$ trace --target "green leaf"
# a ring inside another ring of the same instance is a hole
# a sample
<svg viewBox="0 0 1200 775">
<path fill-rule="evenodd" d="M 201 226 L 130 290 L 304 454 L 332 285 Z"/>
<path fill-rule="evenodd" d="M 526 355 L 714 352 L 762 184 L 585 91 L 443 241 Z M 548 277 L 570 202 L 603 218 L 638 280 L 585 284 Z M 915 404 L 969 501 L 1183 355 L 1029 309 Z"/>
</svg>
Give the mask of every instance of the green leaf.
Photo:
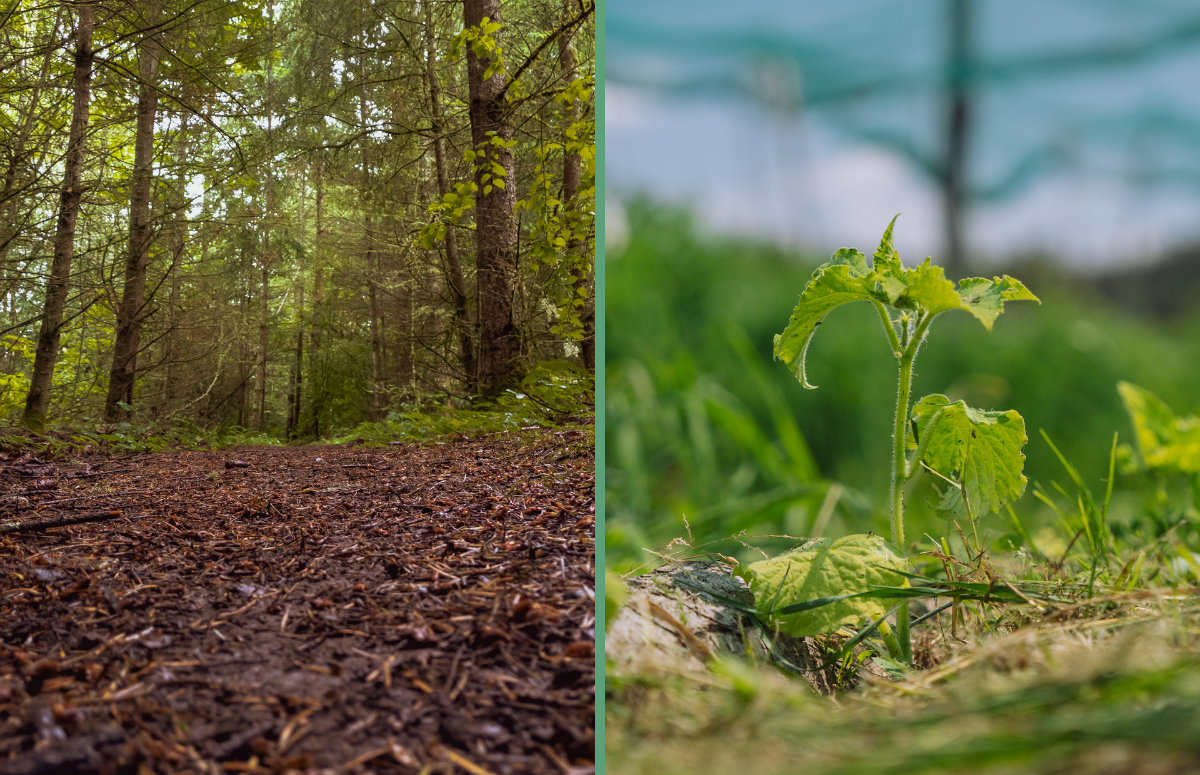
<svg viewBox="0 0 1200 775">
<path fill-rule="evenodd" d="M 900 214 L 896 214 L 888 225 L 873 256 L 873 265 L 875 270 L 881 274 L 887 274 L 898 276 L 903 272 L 901 261 L 893 242 L 893 228 Z"/>
<path fill-rule="evenodd" d="M 847 303 L 873 299 L 873 274 L 866 264 L 865 256 L 857 250 L 843 248 L 835 253 L 831 261 L 816 270 L 800 297 L 785 331 L 774 338 L 774 358 L 785 362 L 803 386 L 810 389 L 816 387 L 808 383 L 805 373 L 805 354 L 815 330 L 833 309 Z"/>
<path fill-rule="evenodd" d="M 814 600 L 868 592 L 874 586 L 900 586 L 906 583 L 899 571 L 905 567 L 905 559 L 879 535 L 850 535 L 829 543 L 827 539 L 817 540 L 769 559 L 739 566 L 734 573 L 748 583 L 755 598 L 755 606 L 760 612 L 773 611 Z M 758 614 L 768 628 L 795 636 L 811 636 L 832 632 L 842 626 L 880 617 L 887 610 L 885 601 L 872 598 L 852 598 L 784 615 Z"/>
<path fill-rule="evenodd" d="M 1031 300 L 1040 303 L 1039 299 L 1034 295 L 1019 281 L 1006 275 L 1002 277 L 995 277 L 990 280 L 986 278 L 966 278 L 959 282 L 958 292 L 962 307 L 975 315 L 990 332 L 995 320 L 1003 312 L 1005 300 Z"/>
<path fill-rule="evenodd" d="M 628 589 L 624 581 L 621 577 L 606 569 L 605 574 L 605 623 L 610 624 L 615 618 L 616 614 L 628 597 Z"/>
<path fill-rule="evenodd" d="M 1118 383 L 1117 387 L 1133 425 L 1139 453 L 1146 468 L 1172 470 L 1193 474 L 1200 473 L 1200 419 L 1192 415 L 1177 417 L 1168 405 L 1148 390 L 1124 381 Z"/>
<path fill-rule="evenodd" d="M 907 449 L 914 450 L 918 447 L 918 440 L 925 438 L 929 422 L 938 411 L 951 403 L 945 395 L 939 394 L 932 394 L 923 398 L 914 405 L 911 414 L 911 419 L 916 425 L 916 436 L 910 423 L 907 435 Z"/>
<path fill-rule="evenodd" d="M 1027 481 L 1022 472 L 1025 457 L 1021 451 L 1027 441 L 1024 420 L 1015 410 L 1002 411 L 984 411 L 969 407 L 962 401 L 952 403 L 944 396 L 936 394 L 923 399 L 914 407 L 913 416 L 919 432 L 926 431 L 930 434 L 922 461 L 935 471 L 950 480 L 964 485 L 974 516 L 981 516 L 995 510 L 1023 495 Z M 944 496 L 940 510 L 957 510 L 961 508 L 961 492 L 953 488 Z M 937 423 L 929 427 L 932 417 L 940 411 Z"/>
<path fill-rule="evenodd" d="M 1024 299 L 1039 301 L 1019 281 L 1007 276 L 990 279 L 972 278 L 962 281 L 957 288 L 945 275 L 941 267 L 933 266 L 928 258 L 919 266 L 909 269 L 904 267 L 895 248 L 892 236 L 896 218 L 892 219 L 873 255 L 873 265 L 868 267 L 866 257 L 857 250 L 844 248 L 835 253 L 830 262 L 818 268 L 806 286 L 784 332 L 774 338 L 774 357 L 786 363 L 804 387 L 813 388 L 806 378 L 806 351 L 816 328 L 833 308 L 849 302 L 867 300 L 883 302 L 901 310 L 914 310 L 933 315 L 954 309 L 965 309 L 980 319 L 989 330 L 1001 312 L 1005 301 Z"/>
<path fill-rule="evenodd" d="M 945 278 L 943 267 L 931 266 L 928 258 L 925 263 L 907 272 L 908 287 L 906 296 L 910 303 L 918 305 L 934 316 L 948 310 L 963 308 L 960 297 L 952 282 Z"/>
</svg>

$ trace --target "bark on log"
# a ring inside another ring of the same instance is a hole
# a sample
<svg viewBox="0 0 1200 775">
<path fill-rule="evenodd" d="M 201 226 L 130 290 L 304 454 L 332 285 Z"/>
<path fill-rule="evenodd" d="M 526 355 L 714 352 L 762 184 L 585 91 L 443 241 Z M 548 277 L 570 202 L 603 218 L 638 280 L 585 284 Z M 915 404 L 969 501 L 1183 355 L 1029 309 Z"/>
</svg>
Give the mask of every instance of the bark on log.
<svg viewBox="0 0 1200 775">
<path fill-rule="evenodd" d="M 762 663 L 773 662 L 787 669 L 789 664 L 798 669 L 799 674 L 819 693 L 830 694 L 836 685 L 836 668 L 819 669 L 825 660 L 824 650 L 812 638 L 796 638 L 781 634 L 766 633 L 750 615 L 730 607 L 695 587 L 750 605 L 754 600 L 742 580 L 731 576 L 728 567 L 709 561 L 687 561 L 661 567 L 656 572 L 626 580 L 629 588 L 628 600 L 605 630 L 605 656 L 618 673 L 650 673 L 703 671 L 708 660 L 722 655 L 748 658 Z"/>
</svg>

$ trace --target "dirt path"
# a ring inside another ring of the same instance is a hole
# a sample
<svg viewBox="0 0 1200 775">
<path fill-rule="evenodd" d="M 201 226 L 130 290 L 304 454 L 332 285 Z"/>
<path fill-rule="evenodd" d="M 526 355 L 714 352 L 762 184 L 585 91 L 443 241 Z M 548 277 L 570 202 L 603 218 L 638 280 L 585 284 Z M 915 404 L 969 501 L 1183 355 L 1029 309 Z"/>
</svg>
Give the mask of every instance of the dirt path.
<svg viewBox="0 0 1200 775">
<path fill-rule="evenodd" d="M 418 447 L 264 447 L 53 461 L 9 454 L 0 459 L 0 523 L 120 511 L 120 519 L 0 538 L 0 772 L 281 773 L 290 770 L 507 773 L 588 772 L 594 749 L 594 466 L 590 433 L 570 429 Z"/>
</svg>

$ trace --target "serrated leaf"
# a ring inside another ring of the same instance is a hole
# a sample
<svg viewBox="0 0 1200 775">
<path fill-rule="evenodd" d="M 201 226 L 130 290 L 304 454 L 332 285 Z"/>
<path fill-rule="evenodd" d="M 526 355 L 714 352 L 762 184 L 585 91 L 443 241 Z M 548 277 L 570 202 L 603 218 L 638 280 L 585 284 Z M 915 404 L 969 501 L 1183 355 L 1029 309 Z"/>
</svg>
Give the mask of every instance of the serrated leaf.
<svg viewBox="0 0 1200 775">
<path fill-rule="evenodd" d="M 1139 453 L 1146 467 L 1173 470 L 1191 474 L 1200 473 L 1200 419 L 1192 415 L 1177 417 L 1171 408 L 1150 391 L 1128 382 L 1118 382 L 1117 388 L 1133 425 Z"/>
<path fill-rule="evenodd" d="M 856 250 L 844 248 L 835 253 L 831 261 L 817 269 L 802 293 L 785 331 L 774 338 L 774 358 L 785 362 L 803 386 L 810 389 L 816 387 L 808 383 L 805 374 L 805 354 L 815 330 L 833 309 L 844 304 L 873 298 L 873 274 L 866 264 L 865 256 Z"/>
<path fill-rule="evenodd" d="M 733 573 L 746 581 L 754 595 L 756 610 L 776 610 L 810 601 L 870 591 L 873 586 L 903 586 L 906 578 L 897 572 L 905 568 L 906 563 L 899 553 L 878 535 L 850 535 L 832 542 L 814 541 L 769 559 L 739 566 Z M 846 624 L 857 624 L 867 618 L 878 618 L 886 612 L 889 601 L 869 598 L 853 598 L 785 615 L 758 614 L 766 626 L 793 636 L 811 636 L 832 632 Z"/>
<path fill-rule="evenodd" d="M 893 243 L 893 228 L 900 214 L 896 214 L 889 224 L 884 233 L 878 246 L 873 255 L 873 268 L 882 275 L 899 276 L 903 270 L 902 263 Z"/>
<path fill-rule="evenodd" d="M 963 308 L 975 315 L 990 332 L 995 320 L 1003 312 L 1005 300 L 1031 300 L 1040 303 L 1039 299 L 1034 295 L 1019 281 L 1004 274 L 1004 277 L 984 278 L 966 278 L 959 282 L 958 291 Z"/>
<path fill-rule="evenodd" d="M 908 289 L 908 285 L 904 280 L 896 276 L 888 275 L 877 280 L 877 290 L 887 296 L 887 303 L 896 306 L 899 299 L 907 293 Z"/>
<path fill-rule="evenodd" d="M 1021 451 L 1027 441 L 1024 420 L 1015 410 L 1002 411 L 987 411 L 971 408 L 961 401 L 950 403 L 944 395 L 936 394 L 922 399 L 914 408 L 913 417 L 920 431 L 931 434 L 921 461 L 949 480 L 964 485 L 973 514 L 977 517 L 993 511 L 1023 495 L 1027 481 L 1022 472 L 1025 457 Z M 950 508 L 955 505 L 954 497 L 943 498 L 943 506 Z M 933 417 L 940 411 L 936 421 L 930 428 Z"/>
<path fill-rule="evenodd" d="M 923 398 L 914 405 L 911 414 L 912 423 L 910 423 L 907 434 L 906 445 L 908 450 L 915 450 L 920 439 L 925 438 L 928 423 L 937 412 L 951 403 L 946 395 L 938 394 L 932 394 Z M 916 423 L 916 434 L 914 436 L 913 423 Z"/>
<path fill-rule="evenodd" d="M 944 269 L 938 266 L 931 266 L 927 258 L 925 263 L 907 272 L 907 299 L 912 304 L 919 305 L 931 314 L 935 315 L 948 310 L 962 308 L 963 304 L 953 282 L 945 278 Z"/>
</svg>

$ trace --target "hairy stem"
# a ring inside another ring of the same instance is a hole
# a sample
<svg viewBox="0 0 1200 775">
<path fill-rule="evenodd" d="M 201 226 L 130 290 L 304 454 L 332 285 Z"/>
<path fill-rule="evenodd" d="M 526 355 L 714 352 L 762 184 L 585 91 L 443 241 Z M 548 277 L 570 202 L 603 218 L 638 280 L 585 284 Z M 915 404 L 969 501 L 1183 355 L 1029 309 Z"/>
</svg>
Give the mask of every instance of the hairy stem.
<svg viewBox="0 0 1200 775">
<path fill-rule="evenodd" d="M 899 368 L 899 382 L 895 421 L 891 501 L 892 509 L 891 531 L 893 544 L 904 552 L 903 490 L 907 477 L 907 459 L 905 451 L 906 426 L 911 388 L 914 348 L 909 347 L 901 354 Z"/>
<path fill-rule="evenodd" d="M 902 348 L 893 323 L 883 303 L 877 300 L 872 299 L 873 303 L 877 310 L 895 356 L 899 358 L 902 352 Z"/>
<path fill-rule="evenodd" d="M 892 543 L 902 552 L 906 553 L 903 518 L 903 490 L 908 477 L 908 463 L 905 451 L 906 426 L 909 410 L 913 363 L 933 315 L 921 314 L 914 331 L 899 354 L 899 382 L 894 435 L 892 482 Z M 906 601 L 897 609 L 896 633 L 906 663 L 911 662 L 911 649 L 909 629 L 909 607 Z"/>
<path fill-rule="evenodd" d="M 925 426 L 924 437 L 918 440 L 918 447 L 907 468 L 906 480 L 912 479 L 921 469 L 920 461 L 927 450 L 929 442 L 938 423 L 942 417 L 945 408 L 938 410 Z"/>
</svg>

